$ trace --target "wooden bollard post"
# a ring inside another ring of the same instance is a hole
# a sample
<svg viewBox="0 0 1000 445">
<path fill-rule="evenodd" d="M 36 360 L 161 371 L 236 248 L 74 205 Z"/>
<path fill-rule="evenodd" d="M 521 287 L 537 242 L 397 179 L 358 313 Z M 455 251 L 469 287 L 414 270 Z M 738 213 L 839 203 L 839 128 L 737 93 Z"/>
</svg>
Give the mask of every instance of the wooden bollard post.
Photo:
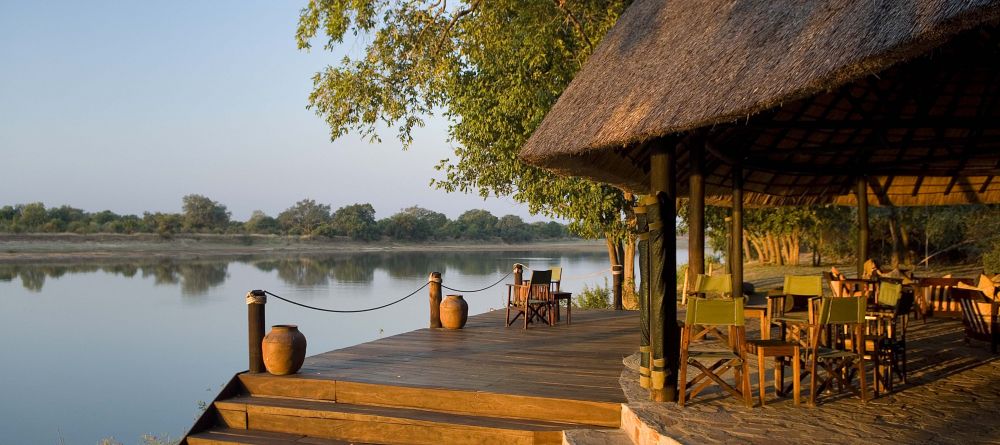
<svg viewBox="0 0 1000 445">
<path fill-rule="evenodd" d="M 262 342 L 265 335 L 265 312 L 266 296 L 263 290 L 252 290 L 246 294 L 246 302 L 248 309 L 248 335 L 249 357 L 249 373 L 262 373 L 266 371 L 263 360 L 262 347 Z"/>
<path fill-rule="evenodd" d="M 523 265 L 519 263 L 515 263 L 513 267 L 513 271 L 514 283 L 516 285 L 521 285 L 523 280 Z"/>
<path fill-rule="evenodd" d="M 430 313 L 430 328 L 441 328 L 442 326 L 440 316 L 440 304 L 442 300 L 442 290 L 441 285 L 442 281 L 440 272 L 432 272 L 430 275 L 428 280 Z"/>
<path fill-rule="evenodd" d="M 623 279 L 624 265 L 613 265 L 612 267 L 614 299 L 613 304 L 615 310 L 624 310 L 623 305 Z"/>
</svg>

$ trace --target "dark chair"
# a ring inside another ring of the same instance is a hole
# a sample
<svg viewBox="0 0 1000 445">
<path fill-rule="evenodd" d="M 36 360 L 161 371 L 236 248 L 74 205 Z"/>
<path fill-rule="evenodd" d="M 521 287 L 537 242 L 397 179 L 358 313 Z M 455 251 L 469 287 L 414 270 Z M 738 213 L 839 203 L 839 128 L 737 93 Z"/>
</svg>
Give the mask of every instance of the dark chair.
<svg viewBox="0 0 1000 445">
<path fill-rule="evenodd" d="M 529 284 L 514 284 L 513 292 L 508 295 L 506 318 L 506 326 L 510 326 L 520 316 L 524 315 L 524 329 L 535 320 L 540 319 L 550 325 L 553 323 L 552 316 L 555 302 L 551 288 L 551 270 L 533 270 Z M 512 309 L 516 311 L 515 317 L 511 319 L 509 315 Z"/>
</svg>

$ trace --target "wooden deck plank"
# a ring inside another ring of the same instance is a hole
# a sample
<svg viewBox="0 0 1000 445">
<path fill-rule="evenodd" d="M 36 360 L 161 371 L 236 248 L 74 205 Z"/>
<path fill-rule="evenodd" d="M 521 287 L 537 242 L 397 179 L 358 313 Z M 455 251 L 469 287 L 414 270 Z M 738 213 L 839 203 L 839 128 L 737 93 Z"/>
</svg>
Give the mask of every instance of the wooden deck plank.
<svg viewBox="0 0 1000 445">
<path fill-rule="evenodd" d="M 341 381 L 398 386 L 472 391 L 602 402 L 620 403 L 626 401 L 618 384 L 622 358 L 634 352 L 638 344 L 637 314 L 633 312 L 599 311 L 574 311 L 573 324 L 553 326 L 535 325 L 526 330 L 517 325 L 504 327 L 502 310 L 471 316 L 465 328 L 457 331 L 422 329 L 308 357 L 297 378 Z"/>
</svg>

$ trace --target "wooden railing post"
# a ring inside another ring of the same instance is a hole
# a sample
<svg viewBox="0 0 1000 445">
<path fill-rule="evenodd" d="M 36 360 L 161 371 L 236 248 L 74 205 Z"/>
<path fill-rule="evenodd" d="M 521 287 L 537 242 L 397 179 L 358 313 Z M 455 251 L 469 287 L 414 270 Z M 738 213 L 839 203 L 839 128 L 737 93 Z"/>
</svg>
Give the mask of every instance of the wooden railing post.
<svg viewBox="0 0 1000 445">
<path fill-rule="evenodd" d="M 440 316 L 440 304 L 442 300 L 442 290 L 441 285 L 442 281 L 440 272 L 432 272 L 430 275 L 428 280 L 430 313 L 430 328 L 441 328 L 442 326 Z"/>
<path fill-rule="evenodd" d="M 249 373 L 262 373 L 266 371 L 263 360 L 262 347 L 262 342 L 265 335 L 265 312 L 266 296 L 263 290 L 252 290 L 246 294 L 246 302 L 248 310 L 248 336 L 249 358 Z"/>
<path fill-rule="evenodd" d="M 613 305 L 615 310 L 624 310 L 623 305 L 623 280 L 624 266 L 616 264 L 611 267 L 613 279 Z"/>
<path fill-rule="evenodd" d="M 523 280 L 523 267 L 520 263 L 516 263 L 513 267 L 513 271 L 514 283 L 516 285 L 521 285 Z"/>
</svg>

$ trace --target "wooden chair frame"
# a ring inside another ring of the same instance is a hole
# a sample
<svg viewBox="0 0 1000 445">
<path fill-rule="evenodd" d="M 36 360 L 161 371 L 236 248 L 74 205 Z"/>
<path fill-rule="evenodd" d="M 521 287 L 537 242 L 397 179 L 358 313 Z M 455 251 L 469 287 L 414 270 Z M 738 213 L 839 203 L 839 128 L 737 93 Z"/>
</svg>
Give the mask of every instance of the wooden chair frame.
<svg viewBox="0 0 1000 445">
<path fill-rule="evenodd" d="M 506 313 L 506 326 L 510 327 L 517 318 L 523 315 L 524 319 L 524 329 L 536 319 L 541 319 L 551 326 L 554 322 L 552 312 L 556 303 L 551 290 L 551 270 L 534 270 L 528 284 L 514 284 L 508 298 Z M 510 318 L 511 309 L 517 311 L 514 318 Z"/>
<path fill-rule="evenodd" d="M 965 341 L 967 345 L 973 339 L 989 342 L 991 353 L 997 353 L 1000 342 L 1000 320 L 998 320 L 998 312 L 1000 312 L 1000 301 L 989 298 L 981 291 L 977 289 L 965 289 L 956 287 L 951 290 L 951 298 L 958 301 L 962 309 L 962 319 L 965 330 Z"/>
<path fill-rule="evenodd" d="M 681 330 L 681 351 L 679 375 L 680 390 L 678 402 L 683 408 L 684 404 L 714 382 L 735 398 L 742 400 L 747 407 L 753 406 L 749 375 L 749 362 L 746 358 L 746 336 L 742 313 L 742 299 L 731 300 L 714 300 L 731 304 L 734 312 L 732 322 L 715 324 L 698 323 L 698 319 L 690 315 Z M 719 327 L 727 327 L 728 335 L 707 342 L 720 342 L 725 345 L 722 349 L 700 350 L 692 347 L 692 342 L 704 337 L 707 332 L 718 332 Z M 693 297 L 689 302 L 688 311 L 696 311 L 699 303 L 707 299 Z M 687 381 L 687 370 L 689 364 L 700 371 L 691 381 Z M 735 380 L 732 385 L 725 381 L 722 376 L 731 371 Z M 703 358 L 711 361 L 708 365 L 698 360 Z"/>
</svg>

